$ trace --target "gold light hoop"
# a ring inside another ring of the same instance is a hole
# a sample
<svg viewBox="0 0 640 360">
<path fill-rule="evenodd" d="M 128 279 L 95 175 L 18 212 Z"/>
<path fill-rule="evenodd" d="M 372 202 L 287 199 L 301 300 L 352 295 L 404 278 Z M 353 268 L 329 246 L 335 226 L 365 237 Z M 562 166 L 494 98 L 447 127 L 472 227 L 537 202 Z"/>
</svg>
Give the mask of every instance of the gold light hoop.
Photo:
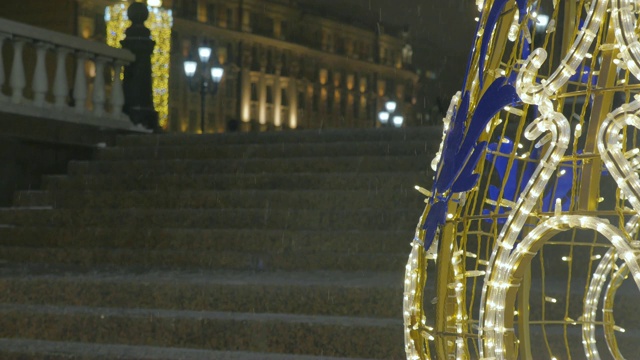
<svg viewBox="0 0 640 360">
<path fill-rule="evenodd" d="M 607 275 L 611 270 L 616 258 L 616 251 L 613 249 L 609 249 L 602 258 L 592 276 L 583 304 L 582 327 L 582 332 L 583 346 L 587 359 L 600 359 L 595 337 L 595 324 L 598 307 L 598 302 L 607 279 Z"/>
<path fill-rule="evenodd" d="M 623 263 L 617 271 L 613 274 L 604 297 L 603 312 L 603 323 L 605 339 L 610 352 L 614 358 L 623 360 L 625 359 L 618 347 L 615 333 L 616 329 L 613 308 L 615 296 L 618 289 L 626 278 L 629 273 L 629 269 L 626 263 Z"/>
<path fill-rule="evenodd" d="M 603 257 L 596 270 L 591 280 L 584 304 L 584 310 L 582 322 L 582 334 L 584 348 L 587 359 L 600 360 L 600 355 L 596 345 L 595 332 L 595 320 L 598 307 L 598 302 L 605 284 L 607 276 L 616 260 L 616 253 L 615 249 L 610 249 Z M 608 285 L 605 294 L 603 304 L 603 325 L 606 343 L 611 355 L 616 359 L 625 360 L 618 347 L 615 332 L 621 328 L 616 327 L 613 312 L 614 301 L 616 292 L 629 273 L 627 264 L 623 263 L 618 270 L 614 272 Z"/>
<path fill-rule="evenodd" d="M 405 270 L 405 276 L 403 300 L 403 310 L 405 349 L 407 359 L 414 360 L 421 360 L 430 359 L 429 349 L 426 343 L 431 335 L 427 331 L 426 319 L 422 305 L 424 288 L 426 283 L 426 271 L 421 271 L 418 269 L 426 269 L 427 265 L 427 259 L 423 241 L 424 235 L 424 230 L 418 229 L 411 245 L 412 249 Z M 421 219 L 426 217 L 427 210 L 426 209 Z"/>
<path fill-rule="evenodd" d="M 512 348 L 505 348 L 505 333 L 512 332 L 513 315 L 514 302 L 506 299 L 514 299 L 518 284 L 513 281 L 522 277 L 524 271 L 529 265 L 531 260 L 548 239 L 561 232 L 572 229 L 588 229 L 596 231 L 609 240 L 629 269 L 638 288 L 640 289 L 640 267 L 626 234 L 605 219 L 579 215 L 564 215 L 550 217 L 532 230 L 514 250 L 502 267 L 506 270 L 497 272 L 491 282 L 501 285 L 490 287 L 487 298 L 488 303 L 497 304 L 501 311 L 495 312 L 494 317 L 487 317 L 481 325 L 485 330 L 485 358 L 508 359 L 512 356 Z"/>
<path fill-rule="evenodd" d="M 582 336 L 585 353 L 588 359 L 600 359 L 595 337 L 595 321 L 598 308 L 598 303 L 607 278 L 616 260 L 617 254 L 615 249 L 609 249 L 602 258 L 591 278 L 587 293 L 583 304 L 582 327 Z M 627 272 L 622 275 L 625 278 L 628 273 L 627 265 L 623 263 L 620 269 L 614 273 L 608 286 L 603 306 L 603 325 L 605 329 L 605 339 L 612 355 L 617 359 L 622 359 L 615 337 L 613 313 L 613 302 L 617 288 L 621 285 L 620 275 L 623 267 Z M 629 237 L 633 237 L 637 229 L 640 218 L 637 214 L 630 219 L 625 228 Z M 631 245 L 638 249 L 638 242 L 634 241 Z"/>
<path fill-rule="evenodd" d="M 428 249 L 424 249 L 425 232 L 419 225 L 423 224 L 430 210 L 428 202 L 416 228 L 414 239 L 411 244 L 412 248 L 405 269 L 405 277 L 403 299 L 403 319 L 406 357 L 410 360 L 422 360 L 431 359 L 428 341 L 435 339 L 430 332 L 434 329 L 426 325 L 426 316 L 422 305 L 427 277 L 426 269 L 428 264 L 428 260 L 436 261 L 440 230 L 437 231 L 434 240 Z M 439 149 L 431 163 L 432 170 L 436 171 L 443 149 L 444 141 L 456 108 L 460 104 L 462 92 L 458 91 L 452 98 L 444 120 L 444 126 L 441 144 Z M 425 195 L 429 197 L 431 193 L 423 189 L 418 189 Z M 457 297 L 457 303 L 462 301 Z"/>
</svg>

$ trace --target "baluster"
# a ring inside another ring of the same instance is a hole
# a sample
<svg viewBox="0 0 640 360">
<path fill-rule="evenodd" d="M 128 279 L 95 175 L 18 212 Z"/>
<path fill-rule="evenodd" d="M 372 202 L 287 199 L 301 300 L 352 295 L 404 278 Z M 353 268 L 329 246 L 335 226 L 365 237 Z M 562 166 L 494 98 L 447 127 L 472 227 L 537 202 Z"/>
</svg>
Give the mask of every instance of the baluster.
<svg viewBox="0 0 640 360">
<path fill-rule="evenodd" d="M 14 52 L 12 67 L 10 77 L 10 86 L 12 90 L 12 102 L 17 103 L 22 102 L 23 98 L 23 91 L 26 85 L 25 74 L 24 70 L 23 57 L 23 48 L 26 40 L 19 38 L 15 38 L 13 42 Z"/>
<path fill-rule="evenodd" d="M 67 80 L 66 67 L 66 59 L 67 55 L 70 51 L 70 49 L 62 47 L 58 47 L 56 50 L 57 55 L 56 62 L 56 69 L 53 90 L 53 94 L 55 98 L 55 107 L 62 108 L 66 106 L 66 102 L 69 92 Z"/>
<path fill-rule="evenodd" d="M 40 107 L 44 105 L 45 101 L 45 97 L 48 90 L 48 80 L 46 71 L 45 60 L 46 52 L 51 46 L 43 42 L 39 42 L 35 44 L 36 50 L 36 63 L 32 85 L 32 89 L 34 93 L 34 105 Z"/>
<path fill-rule="evenodd" d="M 95 58 L 95 76 L 93 90 L 93 111 L 96 116 L 102 116 L 105 111 L 104 107 L 106 100 L 105 86 L 104 75 L 104 71 L 105 63 L 107 59 L 99 56 Z"/>
<path fill-rule="evenodd" d="M 80 113 L 84 113 L 86 104 L 87 94 L 87 83 L 85 69 L 85 65 L 88 54 L 81 52 L 77 54 L 77 61 L 75 77 L 74 85 L 73 94 L 75 105 L 76 112 Z"/>
<path fill-rule="evenodd" d="M 9 37 L 9 36 L 4 34 L 0 34 L 0 101 L 5 100 L 6 100 L 6 96 L 2 93 L 2 89 L 5 82 L 5 76 L 3 59 L 3 55 L 2 50 L 5 39 Z"/>
<path fill-rule="evenodd" d="M 111 102 L 112 106 L 112 116 L 116 118 L 120 118 L 122 113 L 122 109 L 124 104 L 124 96 L 121 77 L 122 72 L 123 62 L 116 60 L 114 63 L 114 76 L 112 86 Z"/>
</svg>

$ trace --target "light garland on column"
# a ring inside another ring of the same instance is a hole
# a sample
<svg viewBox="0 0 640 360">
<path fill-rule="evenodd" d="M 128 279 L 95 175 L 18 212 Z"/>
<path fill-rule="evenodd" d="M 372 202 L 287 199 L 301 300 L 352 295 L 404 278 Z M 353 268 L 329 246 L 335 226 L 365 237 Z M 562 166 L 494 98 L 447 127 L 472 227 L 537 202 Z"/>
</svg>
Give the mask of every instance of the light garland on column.
<svg viewBox="0 0 640 360">
<path fill-rule="evenodd" d="M 169 101 L 169 82 L 171 39 L 171 29 L 173 25 L 173 20 L 172 11 L 158 7 L 148 5 L 149 17 L 145 22 L 145 26 L 149 28 L 151 32 L 151 37 L 156 46 L 151 57 L 153 99 L 155 110 L 158 112 L 159 124 L 161 128 L 166 129 L 168 125 Z M 107 44 L 113 47 L 120 48 L 121 46 L 120 41 L 125 39 L 125 32 L 131 23 L 127 16 L 128 5 L 124 4 L 116 4 L 105 8 L 105 19 L 107 27 Z"/>
</svg>

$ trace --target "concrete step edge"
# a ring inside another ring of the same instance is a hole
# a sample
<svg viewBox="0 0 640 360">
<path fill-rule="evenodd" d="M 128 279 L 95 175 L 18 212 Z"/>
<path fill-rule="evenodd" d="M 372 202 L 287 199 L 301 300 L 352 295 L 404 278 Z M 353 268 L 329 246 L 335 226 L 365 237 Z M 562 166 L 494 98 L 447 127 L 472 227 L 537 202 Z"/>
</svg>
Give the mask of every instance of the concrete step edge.
<svg viewBox="0 0 640 360">
<path fill-rule="evenodd" d="M 159 270 L 142 273 L 116 271 L 106 271 L 86 273 L 72 273 L 65 269 L 56 273 L 54 268 L 48 268 L 51 272 L 44 274 L 30 274 L 25 276 L 25 272 L 18 268 L 12 269 L 0 268 L 0 282 L 31 282 L 42 281 L 64 283 L 138 283 L 153 284 L 179 281 L 180 284 L 201 285 L 226 285 L 231 286 L 278 285 L 289 285 L 302 287 L 323 286 L 346 288 L 352 287 L 363 288 L 381 288 L 402 289 L 402 276 L 401 272 L 377 271 L 306 271 L 281 271 L 256 273 L 251 271 L 202 271 L 198 272 Z"/>
<path fill-rule="evenodd" d="M 47 359 L 51 357 L 60 358 L 67 356 L 72 360 L 77 358 L 103 360 L 109 359 L 136 360 L 201 360 L 208 359 L 225 360 L 366 360 L 368 359 L 345 358 L 305 355 L 298 355 L 267 353 L 220 351 L 185 348 L 134 345 L 114 344 L 102 344 L 75 342 L 68 342 L 18 338 L 0 338 L 0 355 L 20 354 L 31 356 L 44 355 Z"/>
<path fill-rule="evenodd" d="M 272 141 L 287 141 L 298 142 L 302 139 L 305 143 L 347 141 L 356 141 L 366 137 L 372 140 L 402 139 L 435 136 L 439 139 L 442 134 L 442 126 L 432 126 L 428 127 L 414 127 L 399 129 L 338 129 L 304 130 L 285 132 L 241 133 L 209 134 L 199 135 L 190 143 L 208 143 L 212 144 L 233 143 L 260 143 Z M 194 134 L 163 134 L 161 135 L 147 135 L 143 136 L 129 135 L 118 136 L 117 141 L 118 146 L 138 146 L 142 144 L 166 144 L 174 141 L 183 142 L 185 138 L 194 139 Z"/>
<path fill-rule="evenodd" d="M 108 316 L 134 318 L 142 318 L 179 319 L 199 321 L 203 320 L 250 321 L 268 322 L 272 321 L 288 323 L 297 323 L 335 326 L 372 327 L 402 327 L 402 319 L 390 318 L 353 317 L 344 316 L 310 315 L 271 313 L 249 313 L 208 311 L 174 310 L 130 308 L 114 308 L 74 306 L 31 305 L 2 303 L 0 307 L 0 313 L 14 313 L 18 312 L 35 314 L 70 315 L 97 316 L 97 317 Z"/>
</svg>

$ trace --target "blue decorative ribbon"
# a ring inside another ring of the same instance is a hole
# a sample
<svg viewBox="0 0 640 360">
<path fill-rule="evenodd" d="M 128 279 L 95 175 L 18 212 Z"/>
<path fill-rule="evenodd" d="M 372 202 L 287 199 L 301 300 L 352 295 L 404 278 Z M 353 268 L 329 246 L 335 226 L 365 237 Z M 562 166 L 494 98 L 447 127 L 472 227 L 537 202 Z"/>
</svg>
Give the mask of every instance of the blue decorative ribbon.
<svg viewBox="0 0 640 360">
<path fill-rule="evenodd" d="M 448 203 L 454 193 L 470 191 L 477 183 L 480 175 L 473 173 L 486 145 L 486 141 L 478 143 L 479 138 L 489 122 L 500 110 L 509 105 L 516 105 L 520 100 L 514 87 L 506 82 L 507 78 L 499 77 L 489 86 L 479 101 L 468 125 L 464 126 L 469 110 L 469 92 L 465 93 L 461 100 L 460 106 L 456 110 L 450 125 L 450 128 L 443 145 L 443 149 L 432 191 L 434 196 L 429 199 L 430 208 L 423 226 L 425 232 L 425 249 L 429 248 L 435 238 L 438 227 L 445 223 L 448 209 Z"/>
</svg>

